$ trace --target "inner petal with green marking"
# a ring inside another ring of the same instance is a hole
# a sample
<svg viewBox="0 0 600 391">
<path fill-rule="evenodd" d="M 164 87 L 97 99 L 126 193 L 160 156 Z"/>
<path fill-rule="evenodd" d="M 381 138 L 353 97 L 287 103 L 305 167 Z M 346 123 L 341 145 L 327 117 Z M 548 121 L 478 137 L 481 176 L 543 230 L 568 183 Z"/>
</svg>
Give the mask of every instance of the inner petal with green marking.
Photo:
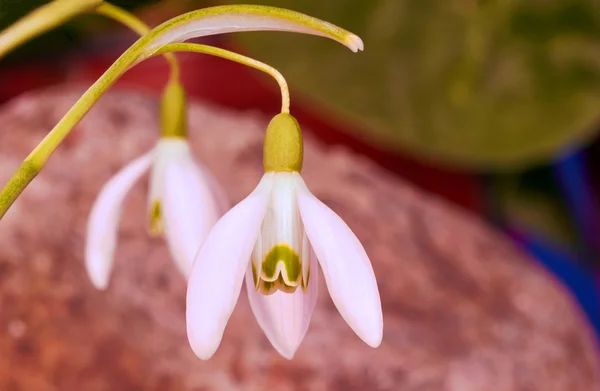
<svg viewBox="0 0 600 391">
<path fill-rule="evenodd" d="M 282 291 L 278 293 L 295 293 L 299 286 L 304 293 L 308 291 L 310 257 L 310 247 L 297 205 L 296 184 L 301 179 L 298 173 L 286 172 L 276 172 L 272 174 L 273 184 L 269 204 L 253 251 L 251 265 L 255 290 L 267 295 Z"/>
<path fill-rule="evenodd" d="M 300 257 L 288 244 L 278 244 L 271 248 L 271 249 L 262 260 L 260 268 L 260 275 L 257 273 L 256 262 L 252 262 L 252 269 L 255 288 L 264 294 L 270 294 L 278 290 L 288 293 L 294 293 L 299 285 L 305 290 L 308 283 L 308 278 L 304 281 L 302 270 L 302 262 Z"/>
</svg>

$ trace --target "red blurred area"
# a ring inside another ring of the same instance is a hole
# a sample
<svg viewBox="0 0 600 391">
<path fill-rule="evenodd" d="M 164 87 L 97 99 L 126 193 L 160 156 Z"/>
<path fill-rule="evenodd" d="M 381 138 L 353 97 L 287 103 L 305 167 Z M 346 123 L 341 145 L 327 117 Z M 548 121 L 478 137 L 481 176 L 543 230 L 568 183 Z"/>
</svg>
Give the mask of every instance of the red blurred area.
<svg viewBox="0 0 600 391">
<path fill-rule="evenodd" d="M 319 139 L 328 144 L 344 145 L 356 152 L 367 156 L 380 165 L 422 188 L 439 195 L 474 212 L 483 212 L 480 183 L 473 175 L 444 169 L 420 162 L 408 156 L 379 149 L 354 136 L 360 133 L 351 131 L 354 125 L 315 106 L 308 100 L 294 93 L 292 85 L 292 110 L 304 129 L 310 129 Z M 178 53 L 182 68 L 182 78 L 190 97 L 207 101 L 230 108 L 242 110 L 251 109 L 259 110 L 268 115 L 274 115 L 280 107 L 280 96 L 276 84 L 256 71 L 229 61 L 205 55 L 185 53 Z M 0 90 L 0 102 L 4 102 L 26 91 L 63 82 L 79 82 L 91 84 L 104 72 L 125 48 L 120 45 L 105 45 L 111 48 L 55 59 L 46 59 L 37 62 L 0 64 L 2 79 Z M 168 66 L 164 60 L 157 57 L 146 61 L 127 72 L 117 84 L 123 87 L 159 94 L 168 76 Z M 240 52 L 244 52 L 225 42 L 218 40 L 210 43 Z"/>
</svg>

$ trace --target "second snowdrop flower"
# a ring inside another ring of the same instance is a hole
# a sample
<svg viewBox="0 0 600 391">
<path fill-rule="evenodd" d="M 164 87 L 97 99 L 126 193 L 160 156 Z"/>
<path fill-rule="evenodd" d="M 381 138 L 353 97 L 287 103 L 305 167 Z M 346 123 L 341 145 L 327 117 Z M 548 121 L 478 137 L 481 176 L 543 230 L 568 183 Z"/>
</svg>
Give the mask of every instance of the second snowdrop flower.
<svg viewBox="0 0 600 391">
<path fill-rule="evenodd" d="M 188 283 L 187 304 L 187 328 L 190 344 L 197 356 L 203 359 L 209 359 L 218 348 L 227 322 L 239 296 L 244 275 L 251 306 L 259 324 L 274 347 L 280 354 L 289 359 L 293 357 L 307 330 L 316 302 L 319 273 L 317 263 L 321 266 L 330 295 L 344 319 L 362 340 L 375 348 L 381 343 L 383 324 L 379 293 L 371 263 L 361 243 L 343 220 L 309 191 L 300 174 L 303 157 L 303 143 L 300 129 L 296 120 L 289 114 L 281 113 L 270 122 L 265 136 L 264 155 L 265 174 L 255 190 L 220 219 L 208 235 L 196 257 Z"/>
<path fill-rule="evenodd" d="M 122 205 L 125 197 L 137 180 L 147 171 L 151 169 L 149 203 L 149 232 L 154 235 L 164 235 L 170 251 L 180 271 L 185 277 L 189 276 L 194 257 L 206 235 L 219 218 L 226 207 L 226 202 L 223 190 L 208 170 L 194 160 L 185 133 L 185 99 L 184 92 L 178 84 L 172 83 L 165 91 L 162 107 L 162 136 L 154 149 L 128 164 L 111 179 L 103 188 L 93 206 L 88 222 L 85 259 L 87 271 L 92 282 L 99 289 L 104 289 L 108 284 L 117 240 L 118 226 Z"/>
</svg>

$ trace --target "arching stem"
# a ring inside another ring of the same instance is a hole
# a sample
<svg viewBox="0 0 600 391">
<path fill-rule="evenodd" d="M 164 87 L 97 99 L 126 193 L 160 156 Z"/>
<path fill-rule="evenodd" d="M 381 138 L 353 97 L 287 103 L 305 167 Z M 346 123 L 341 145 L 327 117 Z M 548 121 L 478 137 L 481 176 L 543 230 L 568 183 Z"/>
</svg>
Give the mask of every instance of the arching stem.
<svg viewBox="0 0 600 391">
<path fill-rule="evenodd" d="M 106 90 L 122 74 L 121 70 L 124 64 L 118 61 L 105 72 L 101 78 L 96 81 L 55 127 L 38 145 L 23 162 L 9 181 L 0 192 L 0 220 L 11 205 L 38 173 L 59 144 L 81 118 Z M 279 84 L 282 96 L 282 113 L 289 113 L 290 96 L 287 83 L 283 76 L 275 69 L 263 63 L 245 56 L 222 49 L 206 45 L 186 43 L 176 43 L 165 45 L 151 55 L 153 56 L 176 51 L 185 51 L 213 55 L 243 64 L 262 71 L 272 76 Z M 85 111 L 77 113 L 78 109 L 83 110 L 79 107 L 85 107 Z"/>
<path fill-rule="evenodd" d="M 19 46 L 33 38 L 51 29 L 60 25 L 75 16 L 95 8 L 102 3 L 102 0 L 55 0 L 36 9 L 10 26 L 0 33 L 0 58 Z M 7 7 L 10 4 L 5 3 Z"/>
<path fill-rule="evenodd" d="M 207 45 L 187 43 L 174 43 L 163 46 L 152 55 L 162 54 L 170 52 L 191 52 L 207 54 L 226 59 L 248 66 L 261 71 L 273 77 L 279 85 L 282 100 L 281 113 L 289 113 L 290 103 L 290 98 L 289 89 L 286 80 L 280 72 L 274 68 L 266 64 L 251 58 L 230 51 Z"/>
<path fill-rule="evenodd" d="M 190 38 L 230 32 L 270 30 L 288 31 L 323 36 L 338 41 L 355 52 L 363 49 L 363 44 L 359 37 L 334 25 L 300 13 L 279 8 L 253 5 L 232 5 L 210 7 L 181 15 L 166 22 L 151 30 L 126 50 L 82 96 L 23 162 L 4 188 L 0 192 L 0 219 L 26 187 L 42 168 L 52 154 L 72 129 L 90 109 L 108 88 L 116 82 L 130 67 L 160 51 L 163 46 Z M 283 99 L 282 110 L 289 111 L 289 95 Z M 56 0 L 56 3 L 69 4 L 71 0 Z M 94 0 L 81 0 L 86 3 Z"/>
<path fill-rule="evenodd" d="M 134 15 L 118 7 L 108 3 L 103 3 L 95 9 L 97 13 L 106 17 L 117 21 L 126 26 L 141 36 L 145 35 L 150 31 L 149 27 Z M 180 72 L 179 64 L 175 56 L 171 53 L 165 53 L 164 57 L 169 64 L 171 73 L 169 78 L 172 80 L 179 80 Z"/>
</svg>

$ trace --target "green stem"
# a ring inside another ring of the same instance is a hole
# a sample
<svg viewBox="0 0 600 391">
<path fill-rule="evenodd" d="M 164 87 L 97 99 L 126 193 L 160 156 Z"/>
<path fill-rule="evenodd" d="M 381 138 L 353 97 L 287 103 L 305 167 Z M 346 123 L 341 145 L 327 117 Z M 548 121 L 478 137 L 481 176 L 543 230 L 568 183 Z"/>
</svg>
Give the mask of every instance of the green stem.
<svg viewBox="0 0 600 391">
<path fill-rule="evenodd" d="M 146 35 L 151 30 L 147 25 L 134 15 L 123 9 L 108 3 L 103 3 L 95 9 L 97 13 L 106 17 L 117 21 L 129 28 L 141 36 Z M 175 80 L 179 80 L 180 72 L 179 64 L 175 56 L 171 53 L 165 53 L 164 57 L 167 61 L 171 69 L 170 79 L 173 81 Z"/>
<path fill-rule="evenodd" d="M 164 53 L 164 57 L 167 61 L 170 67 L 170 77 L 168 82 L 163 91 L 160 119 L 161 124 L 160 131 L 161 137 L 181 137 L 185 138 L 187 135 L 187 107 L 185 90 L 180 82 L 180 67 L 176 57 L 173 53 Z M 108 3 L 104 3 L 96 8 L 96 12 L 102 15 L 115 20 L 128 27 L 142 36 L 150 32 L 150 28 L 134 15 L 118 7 Z"/>
<path fill-rule="evenodd" d="M 206 54 L 222 58 L 242 64 L 266 73 L 274 78 L 280 86 L 282 101 L 281 113 L 289 113 L 290 99 L 289 89 L 286 81 L 282 74 L 273 67 L 251 58 L 219 48 L 201 44 L 183 43 L 167 44 L 158 49 L 152 56 L 170 52 L 192 52 Z"/>
<path fill-rule="evenodd" d="M 118 7 L 108 3 L 103 3 L 103 0 L 56 0 L 40 7 L 10 26 L 0 33 L 0 58 L 24 43 L 49 30 L 60 25 L 73 17 L 91 10 L 108 18 L 116 20 L 132 30 L 142 36 L 151 31 L 148 26 L 132 14 Z M 174 55 L 168 53 L 165 57 L 171 68 L 171 80 L 179 80 L 179 65 Z"/>
<path fill-rule="evenodd" d="M 0 220 L 25 188 L 38 173 L 54 151 L 71 130 L 100 97 L 129 67 L 133 61 L 129 62 L 129 57 L 123 55 L 91 86 L 67 113 L 55 127 L 26 158 L 17 171 L 5 186 L 0 193 Z M 186 51 L 213 55 L 243 64 L 265 72 L 275 78 L 279 84 L 282 94 L 282 112 L 289 113 L 289 93 L 286 81 L 278 71 L 267 65 L 247 57 L 222 49 L 200 44 L 180 43 L 166 45 L 158 49 L 152 56 L 174 51 Z"/>
<path fill-rule="evenodd" d="M 40 171 L 42 167 L 26 160 L 19 167 L 2 190 L 0 194 L 0 219 L 3 217 L 12 204 L 25 188 L 37 175 Z"/>
<path fill-rule="evenodd" d="M 94 8 L 101 4 L 102 0 L 56 0 L 40 7 L 10 26 L 0 33 L 0 58 L 4 56 L 17 47 L 40 34 L 60 25 L 74 16 Z"/>
<path fill-rule="evenodd" d="M 195 36 L 202 36 L 226 32 L 260 30 L 264 24 L 270 30 L 285 30 L 324 36 L 338 41 L 355 51 L 364 49 L 359 37 L 336 26 L 296 12 L 278 8 L 252 5 L 240 5 L 238 6 L 217 6 L 191 12 L 172 19 L 153 29 L 137 41 L 117 59 L 71 108 L 25 160 L 6 186 L 0 192 L 0 219 L 4 216 L 7 210 L 40 170 L 63 140 L 108 88 L 114 84 L 128 69 L 159 51 L 170 42 Z M 213 20 L 223 17 L 225 28 L 205 28 L 200 21 Z M 230 17 L 250 18 L 254 23 L 241 22 L 242 26 L 227 25 Z M 289 97 L 283 99 L 282 110 L 288 111 Z M 229 56 L 235 61 L 244 59 L 233 53 Z M 72 0 L 56 0 L 54 4 L 60 2 L 63 6 Z M 269 70 L 254 63 L 253 67 L 265 71 Z M 81 3 L 92 2 L 98 4 L 97 0 L 82 0 Z M 189 25 L 194 27 L 189 31 Z M 281 84 L 278 74 L 277 79 Z M 280 22 L 286 25 L 280 26 Z M 273 75 L 277 75 L 269 71 Z"/>
</svg>

